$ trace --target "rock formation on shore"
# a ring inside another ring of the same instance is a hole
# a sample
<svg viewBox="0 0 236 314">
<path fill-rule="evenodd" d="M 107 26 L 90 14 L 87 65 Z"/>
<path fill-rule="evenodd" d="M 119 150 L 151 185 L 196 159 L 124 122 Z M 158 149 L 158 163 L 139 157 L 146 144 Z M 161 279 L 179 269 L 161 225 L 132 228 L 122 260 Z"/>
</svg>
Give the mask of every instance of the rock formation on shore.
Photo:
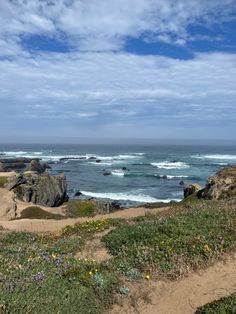
<svg viewBox="0 0 236 314">
<path fill-rule="evenodd" d="M 40 163 L 40 161 L 39 159 L 35 159 L 27 158 L 21 157 L 23 158 L 0 158 L 0 172 L 4 172 L 13 171 L 13 170 L 18 172 L 27 171 L 36 171 L 40 173 L 43 173 L 45 170 L 50 168 L 50 166 L 48 164 L 44 163 Z"/>
<path fill-rule="evenodd" d="M 202 192 L 201 195 L 202 198 L 211 200 L 216 199 L 229 199 L 236 198 L 236 166 L 232 166 L 230 167 L 224 168 L 219 171 L 214 175 L 208 178 L 206 185 L 206 186 Z"/>
<path fill-rule="evenodd" d="M 59 206 L 68 200 L 67 191 L 67 184 L 65 175 L 63 174 L 56 176 L 51 176 L 47 174 L 40 174 L 36 172 L 28 172 L 18 175 L 17 177 L 9 179 L 9 183 L 5 186 L 11 191 L 13 191 L 18 198 L 23 201 L 45 206 L 52 207 Z"/>
<path fill-rule="evenodd" d="M 200 191 L 203 188 L 198 184 L 188 184 L 188 185 L 184 187 L 184 198 L 185 198 L 195 193 L 196 192 Z"/>
<path fill-rule="evenodd" d="M 190 184 L 184 187 L 184 197 L 186 198 L 194 194 L 199 198 L 202 198 L 208 200 L 213 200 L 232 199 L 236 199 L 236 166 L 230 166 L 220 170 L 212 176 L 208 178 L 205 188 L 201 188 L 199 184 Z"/>
</svg>

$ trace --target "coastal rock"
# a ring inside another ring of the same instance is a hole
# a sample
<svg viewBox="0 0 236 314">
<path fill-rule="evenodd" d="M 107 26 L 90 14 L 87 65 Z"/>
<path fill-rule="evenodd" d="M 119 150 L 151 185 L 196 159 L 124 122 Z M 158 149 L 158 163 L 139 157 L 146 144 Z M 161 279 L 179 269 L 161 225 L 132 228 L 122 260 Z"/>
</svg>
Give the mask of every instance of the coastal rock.
<svg viewBox="0 0 236 314">
<path fill-rule="evenodd" d="M 111 175 L 111 172 L 109 171 L 105 171 L 107 170 L 103 171 L 103 175 L 106 176 Z"/>
<path fill-rule="evenodd" d="M 79 197 L 79 196 L 83 195 L 83 193 L 79 191 L 78 190 L 75 194 L 75 197 Z"/>
<path fill-rule="evenodd" d="M 199 184 L 190 184 L 184 187 L 184 198 L 185 198 L 193 194 L 194 193 L 199 191 L 203 189 L 202 188 Z"/>
<path fill-rule="evenodd" d="M 202 196 L 205 199 L 231 199 L 236 198 L 236 166 L 232 166 L 230 167 L 224 168 L 219 171 L 214 175 L 207 180 L 206 186 L 203 191 Z"/>
<path fill-rule="evenodd" d="M 15 178 L 11 179 L 7 186 L 9 190 L 11 190 L 15 193 L 18 198 L 26 202 L 31 202 L 35 204 L 51 207 L 59 206 L 68 200 L 67 191 L 67 184 L 65 175 L 63 174 L 56 176 L 51 176 L 47 174 L 39 174 L 35 172 L 32 172 L 19 175 Z"/>
<path fill-rule="evenodd" d="M 11 192 L 3 188 L 0 188 L 0 197 L 1 201 L 0 212 L 0 218 L 5 220 L 11 220 L 16 218 L 17 214 L 17 207 L 16 203 L 14 199 L 14 194 Z"/>
<path fill-rule="evenodd" d="M 0 172 L 6 172 L 7 170 L 7 168 L 5 164 L 1 162 L 0 163 Z"/>
<path fill-rule="evenodd" d="M 38 161 L 40 160 L 31 160 L 31 161 L 26 168 L 26 171 L 35 171 L 39 173 L 42 173 L 46 171 L 44 170 L 51 168 L 48 164 L 44 163 L 42 164 Z"/>
</svg>

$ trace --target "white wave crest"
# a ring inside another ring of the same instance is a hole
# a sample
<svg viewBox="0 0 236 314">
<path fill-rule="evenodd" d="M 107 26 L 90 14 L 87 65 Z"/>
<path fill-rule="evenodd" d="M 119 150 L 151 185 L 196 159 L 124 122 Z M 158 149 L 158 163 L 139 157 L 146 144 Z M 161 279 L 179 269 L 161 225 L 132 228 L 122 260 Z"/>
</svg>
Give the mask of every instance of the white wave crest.
<svg viewBox="0 0 236 314">
<path fill-rule="evenodd" d="M 188 178 L 188 176 L 184 175 L 175 175 L 177 176 L 173 175 L 155 175 L 158 176 L 161 178 L 173 179 L 178 178 Z"/>
<path fill-rule="evenodd" d="M 144 203 L 151 203 L 160 202 L 167 203 L 171 201 L 179 201 L 182 199 L 159 199 L 146 195 L 142 194 L 134 195 L 136 194 L 126 193 L 98 193 L 85 191 L 81 191 L 81 193 L 85 195 L 90 197 L 106 199 L 117 200 L 124 200 L 137 202 Z"/>
<path fill-rule="evenodd" d="M 113 165 L 113 162 L 88 162 L 91 164 L 98 165 L 96 166 L 101 166 L 106 165 L 104 166 L 109 166 Z"/>
<path fill-rule="evenodd" d="M 208 155 L 192 156 L 192 158 L 203 159 L 211 159 L 226 160 L 236 160 L 236 155 L 219 154 L 218 154 L 206 154 Z"/>
<path fill-rule="evenodd" d="M 168 169 L 183 169 L 191 167 L 187 164 L 183 162 L 173 162 L 165 161 L 163 162 L 157 162 L 151 163 L 151 165 L 157 167 L 157 168 Z"/>
<path fill-rule="evenodd" d="M 110 172 L 112 173 L 111 174 L 115 176 L 123 177 L 125 174 L 126 173 L 121 170 L 114 170 Z"/>
</svg>

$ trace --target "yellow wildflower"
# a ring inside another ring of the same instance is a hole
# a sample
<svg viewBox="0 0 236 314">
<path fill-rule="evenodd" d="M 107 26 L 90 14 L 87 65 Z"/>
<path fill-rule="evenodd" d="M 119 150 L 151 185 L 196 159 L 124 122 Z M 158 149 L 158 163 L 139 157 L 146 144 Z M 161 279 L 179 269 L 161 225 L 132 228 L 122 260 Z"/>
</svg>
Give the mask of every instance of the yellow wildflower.
<svg viewBox="0 0 236 314">
<path fill-rule="evenodd" d="M 146 280 L 150 280 L 151 276 L 150 275 L 146 275 L 145 278 Z"/>
</svg>

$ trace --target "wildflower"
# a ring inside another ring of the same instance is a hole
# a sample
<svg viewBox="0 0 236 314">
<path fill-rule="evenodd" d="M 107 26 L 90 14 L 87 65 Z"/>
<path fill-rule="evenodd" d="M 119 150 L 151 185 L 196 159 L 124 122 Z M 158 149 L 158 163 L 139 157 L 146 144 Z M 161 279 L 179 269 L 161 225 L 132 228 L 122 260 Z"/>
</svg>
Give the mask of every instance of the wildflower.
<svg viewBox="0 0 236 314">
<path fill-rule="evenodd" d="M 90 271 L 89 274 L 91 277 L 93 275 L 92 271 Z"/>
<path fill-rule="evenodd" d="M 146 280 L 150 280 L 151 276 L 150 278 L 150 275 L 146 275 L 145 278 Z"/>
<path fill-rule="evenodd" d="M 205 246 L 204 244 L 204 251 L 209 252 L 211 252 L 211 248 L 206 244 Z"/>
<path fill-rule="evenodd" d="M 56 259 L 57 257 L 57 255 L 53 253 L 52 255 L 51 255 L 53 259 Z"/>
<path fill-rule="evenodd" d="M 40 271 L 42 272 L 38 272 L 37 274 L 31 276 L 31 280 L 35 282 L 37 282 L 43 280 L 44 276 L 45 276 L 44 271 Z"/>
</svg>

